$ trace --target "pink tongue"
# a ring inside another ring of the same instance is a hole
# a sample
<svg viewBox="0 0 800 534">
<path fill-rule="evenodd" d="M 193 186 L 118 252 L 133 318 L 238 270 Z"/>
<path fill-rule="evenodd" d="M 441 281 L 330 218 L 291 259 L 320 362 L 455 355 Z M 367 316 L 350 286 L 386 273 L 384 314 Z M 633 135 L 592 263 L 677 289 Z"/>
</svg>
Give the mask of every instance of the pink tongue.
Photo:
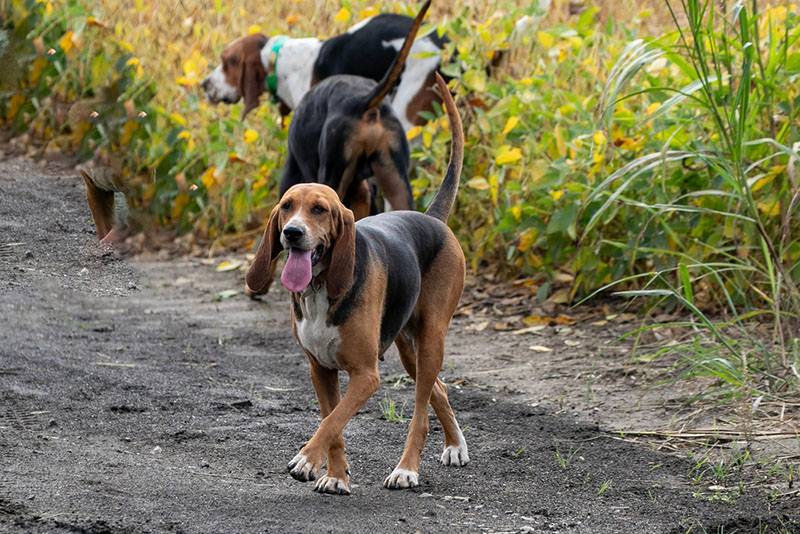
<svg viewBox="0 0 800 534">
<path fill-rule="evenodd" d="M 283 286 L 292 292 L 300 292 L 306 289 L 310 283 L 312 278 L 312 273 L 311 250 L 305 251 L 291 248 L 289 251 L 289 256 L 283 269 L 281 279 Z"/>
</svg>

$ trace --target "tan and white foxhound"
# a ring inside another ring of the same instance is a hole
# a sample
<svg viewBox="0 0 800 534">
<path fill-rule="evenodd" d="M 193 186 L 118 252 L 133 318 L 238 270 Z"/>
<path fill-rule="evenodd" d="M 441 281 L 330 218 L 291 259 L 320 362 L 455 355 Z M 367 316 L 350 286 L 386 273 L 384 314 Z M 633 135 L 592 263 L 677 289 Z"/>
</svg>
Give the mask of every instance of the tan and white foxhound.
<svg viewBox="0 0 800 534">
<path fill-rule="evenodd" d="M 463 155 L 463 135 L 460 117 L 445 82 L 437 75 L 436 80 L 450 120 L 452 137 L 450 163 L 441 187 L 426 213 L 396 210 L 356 221 L 352 212 L 344 206 L 334 190 L 322 184 L 299 184 L 288 189 L 272 212 L 260 246 L 245 279 L 248 293 L 266 285 L 273 259 L 285 249 L 289 254 L 281 276 L 282 283 L 291 293 L 292 331 L 308 360 L 323 419 L 317 430 L 287 466 L 292 477 L 302 481 L 316 480 L 315 491 L 336 494 L 350 494 L 350 478 L 343 437 L 344 426 L 377 390 L 380 382 L 378 365 L 385 351 L 395 342 L 407 373 L 416 381 L 414 410 L 404 451 L 395 469 L 385 478 L 384 486 L 391 489 L 407 488 L 419 485 L 420 457 L 429 429 L 428 408 L 431 404 L 444 430 L 445 440 L 441 461 L 445 465 L 462 466 L 470 462 L 466 441 L 450 406 L 445 385 L 438 377 L 443 361 L 446 334 L 463 290 L 466 262 L 459 242 L 446 224 L 458 191 Z M 349 373 L 347 392 L 340 398 L 338 371 Z M 327 461 L 327 473 L 320 472 Z"/>
</svg>

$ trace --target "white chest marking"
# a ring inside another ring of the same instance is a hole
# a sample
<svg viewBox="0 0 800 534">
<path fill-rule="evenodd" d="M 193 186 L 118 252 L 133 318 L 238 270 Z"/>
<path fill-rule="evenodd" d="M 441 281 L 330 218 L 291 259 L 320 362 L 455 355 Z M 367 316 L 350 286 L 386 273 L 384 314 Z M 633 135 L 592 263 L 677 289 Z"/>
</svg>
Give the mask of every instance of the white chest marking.
<svg viewBox="0 0 800 534">
<path fill-rule="evenodd" d="M 441 58 L 441 51 L 429 36 L 419 39 L 413 44 L 407 60 L 406 65 L 396 92 L 391 104 L 406 133 L 414 126 L 407 116 L 407 108 L 418 93 L 423 90 L 423 86 L 432 71 L 438 68 Z M 384 47 L 392 47 L 398 50 L 402 47 L 403 39 L 382 42 Z"/>
<path fill-rule="evenodd" d="M 336 357 L 340 344 L 338 327 L 326 325 L 326 321 L 329 307 L 327 291 L 324 286 L 316 292 L 310 292 L 300 299 L 300 307 L 302 315 L 302 319 L 296 321 L 296 331 L 298 340 L 302 347 L 312 355 L 321 366 L 331 369 L 339 369 L 340 367 Z"/>
<path fill-rule="evenodd" d="M 296 108 L 302 98 L 310 89 L 313 70 L 313 66 L 318 56 L 322 43 L 318 38 L 303 38 L 299 39 L 288 39 L 279 52 L 277 66 L 277 96 L 292 109 Z M 262 62 L 268 71 L 273 67 L 272 39 L 263 47 L 261 55 Z"/>
</svg>

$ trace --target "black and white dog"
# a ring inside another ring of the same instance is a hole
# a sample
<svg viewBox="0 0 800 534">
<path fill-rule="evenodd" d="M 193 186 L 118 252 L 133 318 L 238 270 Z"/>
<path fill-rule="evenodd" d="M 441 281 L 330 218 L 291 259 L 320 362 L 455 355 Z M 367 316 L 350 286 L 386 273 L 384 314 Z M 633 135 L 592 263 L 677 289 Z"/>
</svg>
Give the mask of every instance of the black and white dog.
<svg viewBox="0 0 800 534">
<path fill-rule="evenodd" d="M 221 63 L 203 81 L 201 85 L 210 101 L 232 103 L 245 99 L 245 114 L 258 105 L 260 94 L 269 90 L 280 104 L 281 112 L 285 115 L 297 107 L 305 94 L 316 84 L 333 75 L 348 74 L 380 81 L 389 69 L 413 23 L 412 17 L 394 14 L 380 14 L 361 21 L 342 34 L 326 40 L 314 38 L 267 37 L 258 33 L 238 39 L 225 48 L 221 56 Z M 434 102 L 441 102 L 439 95 L 434 91 L 434 75 L 440 64 L 442 51 L 448 40 L 433 31 L 421 37 L 414 42 L 400 81 L 391 100 L 391 105 L 405 132 L 424 121 L 419 112 L 432 111 Z M 525 16 L 517 22 L 512 40 L 536 26 L 539 17 Z M 539 9 L 546 12 L 551 0 L 539 0 Z M 499 51 L 493 63 L 506 51 Z"/>
</svg>

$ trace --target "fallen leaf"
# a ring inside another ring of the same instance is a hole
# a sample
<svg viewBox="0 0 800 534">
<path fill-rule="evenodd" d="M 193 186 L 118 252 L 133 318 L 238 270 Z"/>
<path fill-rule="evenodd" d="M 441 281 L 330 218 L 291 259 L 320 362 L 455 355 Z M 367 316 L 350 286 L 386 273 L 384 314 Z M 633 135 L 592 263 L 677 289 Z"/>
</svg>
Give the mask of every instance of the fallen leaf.
<svg viewBox="0 0 800 534">
<path fill-rule="evenodd" d="M 571 325 L 576 323 L 576 319 L 568 315 L 560 314 L 552 321 L 558 325 Z"/>
<path fill-rule="evenodd" d="M 535 333 L 543 330 L 547 327 L 544 325 L 535 325 L 537 326 L 532 326 L 520 329 L 514 331 L 513 334 L 518 335 L 522 335 L 524 334 Z"/>
<path fill-rule="evenodd" d="M 240 260 L 224 260 L 217 265 L 215 270 L 218 272 L 225 272 L 234 270 L 238 269 L 242 266 L 243 262 Z"/>
<path fill-rule="evenodd" d="M 564 340 L 564 344 L 570 347 L 577 347 L 581 345 L 581 343 L 582 342 L 578 341 L 567 339 L 568 340 Z"/>
<path fill-rule="evenodd" d="M 553 349 L 550 348 L 545 346 L 539 345 L 534 345 L 529 347 L 529 349 L 538 352 L 551 352 Z"/>
<path fill-rule="evenodd" d="M 236 290 L 224 290 L 215 294 L 213 300 L 216 301 L 220 301 L 225 300 L 237 295 L 240 292 Z"/>
<path fill-rule="evenodd" d="M 546 302 L 556 304 L 565 304 L 569 302 L 570 298 L 569 294 L 569 290 L 565 289 L 560 289 L 554 293 L 548 298 Z"/>
<path fill-rule="evenodd" d="M 550 324 L 550 318 L 545 316 L 537 315 L 530 315 L 523 318 L 522 321 L 525 325 L 532 326 L 543 325 L 545 326 Z"/>
<path fill-rule="evenodd" d="M 476 323 L 466 327 L 467 330 L 471 330 L 475 331 L 480 332 L 486 329 L 489 325 L 489 321 L 481 321 L 483 322 Z"/>
<path fill-rule="evenodd" d="M 630 313 L 624 313 L 619 315 L 614 318 L 614 321 L 619 323 L 623 323 L 635 321 L 638 317 L 634 314 Z"/>
<path fill-rule="evenodd" d="M 504 322 L 495 322 L 493 326 L 494 330 L 499 331 L 507 331 L 511 329 L 511 327 L 508 323 Z"/>
</svg>

